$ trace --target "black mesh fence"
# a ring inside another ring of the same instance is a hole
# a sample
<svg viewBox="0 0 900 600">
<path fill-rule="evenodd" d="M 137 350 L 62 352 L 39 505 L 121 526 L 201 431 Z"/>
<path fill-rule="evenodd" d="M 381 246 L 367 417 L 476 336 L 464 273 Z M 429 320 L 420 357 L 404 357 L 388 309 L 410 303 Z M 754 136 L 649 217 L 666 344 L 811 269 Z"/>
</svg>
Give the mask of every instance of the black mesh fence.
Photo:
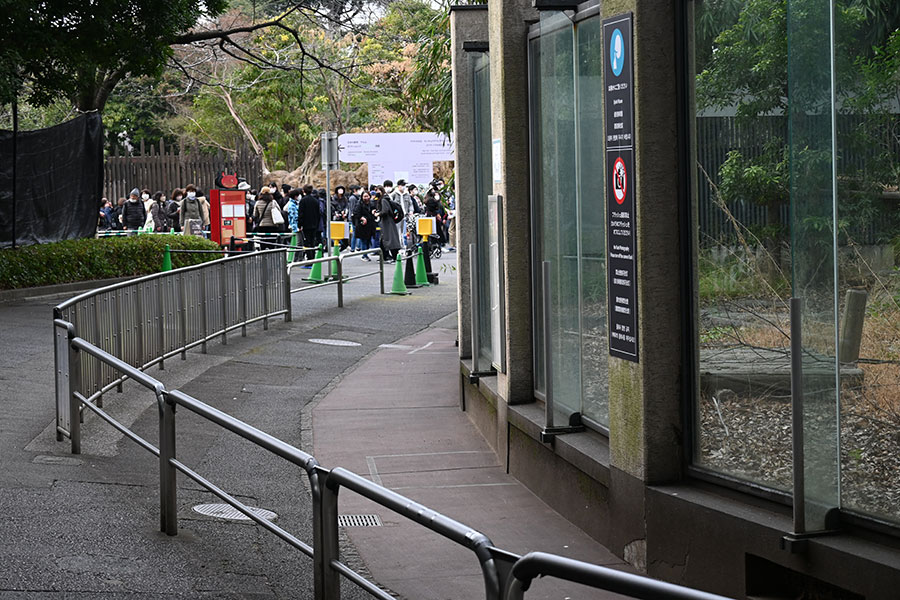
<svg viewBox="0 0 900 600">
<path fill-rule="evenodd" d="M 93 236 L 96 230 L 103 182 L 103 141 L 101 116 L 96 113 L 84 115 L 58 126 L 40 130 L 21 132 L 17 135 L 16 160 L 15 208 L 13 204 L 13 135 L 11 131 L 0 131 L 0 247 L 9 247 L 14 243 L 24 245 Z"/>
</svg>

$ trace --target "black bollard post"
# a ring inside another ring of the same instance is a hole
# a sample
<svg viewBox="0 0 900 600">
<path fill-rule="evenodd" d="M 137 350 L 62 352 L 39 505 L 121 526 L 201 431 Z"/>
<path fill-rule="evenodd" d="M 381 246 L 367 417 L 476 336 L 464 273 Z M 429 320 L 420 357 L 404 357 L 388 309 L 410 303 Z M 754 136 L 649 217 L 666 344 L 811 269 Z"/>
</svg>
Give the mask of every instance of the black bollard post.
<svg viewBox="0 0 900 600">
<path fill-rule="evenodd" d="M 422 287 L 416 283 L 416 276 L 414 268 L 414 254 L 407 251 L 406 264 L 404 274 L 404 283 L 407 288 L 417 288 Z"/>
</svg>

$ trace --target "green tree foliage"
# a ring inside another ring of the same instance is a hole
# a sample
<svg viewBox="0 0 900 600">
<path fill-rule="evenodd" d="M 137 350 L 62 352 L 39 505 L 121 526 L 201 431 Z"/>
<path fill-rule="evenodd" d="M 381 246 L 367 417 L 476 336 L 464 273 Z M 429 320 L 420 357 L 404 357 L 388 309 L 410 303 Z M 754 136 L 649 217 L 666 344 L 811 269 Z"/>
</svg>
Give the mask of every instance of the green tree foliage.
<svg viewBox="0 0 900 600">
<path fill-rule="evenodd" d="M 309 146 L 323 130 L 345 131 L 393 131 L 415 129 L 420 125 L 412 116 L 406 83 L 412 73 L 414 57 L 419 53 L 419 41 L 437 12 L 424 0 L 397 0 L 389 5 L 382 17 L 372 23 L 336 31 L 318 23 L 322 19 L 306 13 L 293 14 L 285 19 L 285 24 L 297 31 L 296 37 L 276 29 L 259 31 L 246 45 L 265 59 L 292 65 L 291 70 L 273 71 L 260 65 L 231 60 L 223 62 L 209 71 L 210 85 L 205 86 L 182 108 L 174 122 L 178 131 L 212 147 L 232 148 L 237 138 L 252 139 L 264 153 L 266 167 L 277 169 L 298 167 Z"/>
<path fill-rule="evenodd" d="M 449 2 L 442 0 L 441 10 L 431 20 L 427 28 L 423 30 L 419 50 L 414 59 L 414 69 L 405 87 L 407 100 L 412 103 L 412 119 L 419 126 L 425 129 L 443 133 L 450 133 L 452 129 L 452 78 L 451 71 Z M 484 4 L 487 0 L 470 0 L 456 4 Z"/>
<path fill-rule="evenodd" d="M 831 155 L 811 148 L 830 146 L 830 140 L 819 139 L 831 125 L 825 121 L 831 109 L 830 74 L 827 54 L 821 51 L 831 34 L 827 3 L 813 0 L 781 0 L 712 0 L 705 2 L 694 18 L 698 44 L 706 44 L 705 48 L 698 47 L 696 88 L 698 109 L 734 110 L 739 121 L 792 118 L 793 141 L 790 149 L 784 136 L 754 141 L 765 148 L 752 156 L 737 150 L 730 152 L 719 172 L 719 190 L 725 203 L 751 202 L 768 207 L 768 224 L 763 236 L 775 241 L 787 233 L 778 216 L 790 197 L 790 189 L 810 189 L 830 179 Z M 842 153 L 869 152 L 879 138 L 885 151 L 879 159 L 867 160 L 862 168 L 857 161 L 842 161 L 839 181 L 844 206 L 862 218 L 875 218 L 876 197 L 886 181 L 897 181 L 900 170 L 884 134 L 885 128 L 897 130 L 898 123 L 892 102 L 899 97 L 900 42 L 892 46 L 900 21 L 897 3 L 886 0 L 839 0 L 835 7 L 835 29 L 838 111 L 845 115 L 867 113 L 870 119 L 859 127 L 839 131 L 839 148 Z M 788 51 L 788 18 L 793 26 L 790 57 Z"/>
<path fill-rule="evenodd" d="M 227 0 L 112 0 L 95 1 L 74 0 L 0 0 L 4 17 L 0 21 L 0 39 L 4 40 L 0 66 L 0 101 L 8 102 L 25 92 L 29 103 L 40 106 L 46 105 L 64 96 L 81 110 L 102 110 L 111 92 L 126 74 L 159 76 L 172 52 L 171 46 L 180 34 L 189 30 L 201 19 L 214 17 L 226 9 Z"/>
</svg>

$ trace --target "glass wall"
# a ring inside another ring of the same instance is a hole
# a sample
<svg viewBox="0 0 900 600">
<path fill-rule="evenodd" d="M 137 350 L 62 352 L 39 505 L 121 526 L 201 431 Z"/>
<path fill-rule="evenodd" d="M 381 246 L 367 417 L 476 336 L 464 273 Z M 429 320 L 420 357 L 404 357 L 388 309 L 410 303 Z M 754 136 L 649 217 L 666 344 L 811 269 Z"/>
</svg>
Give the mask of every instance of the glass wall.
<svg viewBox="0 0 900 600">
<path fill-rule="evenodd" d="M 538 36 L 530 41 L 530 83 L 532 110 L 532 209 L 534 262 L 533 295 L 535 306 L 535 391 L 540 396 L 546 389 L 544 360 L 551 361 L 553 395 L 559 423 L 570 421 L 574 414 L 602 429 L 608 425 L 605 239 L 602 133 L 602 40 L 599 15 L 575 23 L 564 13 L 543 13 Z M 550 262 L 550 304 L 546 314 L 550 322 L 551 356 L 544 356 L 541 262 Z"/>
<path fill-rule="evenodd" d="M 593 17 L 579 23 L 577 29 L 577 101 L 576 112 L 578 136 L 578 184 L 580 296 L 581 333 L 582 409 L 583 416 L 605 426 L 608 424 L 608 368 L 606 245 L 604 186 L 603 120 L 602 59 L 602 26 L 600 17 Z"/>
<path fill-rule="evenodd" d="M 689 5 L 693 101 L 698 265 L 695 281 L 698 297 L 699 390 L 694 405 L 694 464 L 699 470 L 759 485 L 777 492 L 802 494 L 800 527 L 810 530 L 831 527 L 839 510 L 900 523 L 900 461 L 896 433 L 900 428 L 900 280 L 894 248 L 900 249 L 900 102 L 900 13 L 888 3 L 874 3 L 871 10 L 854 10 L 851 0 L 737 0 L 733 2 L 694 0 Z M 801 335 L 802 394 L 791 394 L 791 323 Z M 802 426 L 791 434 L 792 409 Z M 791 315 L 789 298 L 797 298 L 799 312 Z M 797 468 L 799 488 L 792 479 L 795 461 Z"/>
<path fill-rule="evenodd" d="M 491 304 L 490 240 L 488 197 L 492 192 L 491 117 L 490 108 L 490 80 L 489 55 L 483 51 L 470 54 L 473 75 L 474 103 L 474 118 L 476 178 L 475 218 L 476 222 L 475 243 L 476 270 L 472 278 L 472 284 L 478 287 L 478 305 L 473 313 L 478 322 L 479 336 L 475 343 L 479 354 L 479 370 L 486 370 L 494 360 L 495 350 L 499 350 L 499 339 L 495 349 Z"/>
</svg>

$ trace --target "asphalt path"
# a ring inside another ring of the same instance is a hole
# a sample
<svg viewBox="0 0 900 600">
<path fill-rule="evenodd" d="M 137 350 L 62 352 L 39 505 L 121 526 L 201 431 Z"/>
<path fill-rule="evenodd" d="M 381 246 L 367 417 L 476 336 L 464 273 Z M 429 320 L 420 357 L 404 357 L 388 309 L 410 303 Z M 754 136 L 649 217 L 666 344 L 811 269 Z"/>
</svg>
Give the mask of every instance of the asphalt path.
<svg viewBox="0 0 900 600">
<path fill-rule="evenodd" d="M 312 561 L 258 526 L 203 516 L 191 510 L 196 505 L 220 501 L 187 478 L 178 476 L 179 534 L 173 538 L 159 532 L 157 459 L 92 415 L 85 416 L 83 454 L 71 455 L 67 443 L 55 441 L 52 308 L 65 297 L 35 297 L 0 305 L 0 560 L 0 598 L 123 598 L 127 597 L 312 598 Z M 344 308 L 337 308 L 335 286 L 292 295 L 293 322 L 272 318 L 268 332 L 259 324 L 250 325 L 246 339 L 238 331 L 229 334 L 227 345 L 212 341 L 205 356 L 198 349 L 188 352 L 187 360 L 169 359 L 163 372 L 152 366 L 149 372 L 171 388 L 179 389 L 295 446 L 310 450 L 309 424 L 302 419 L 305 405 L 323 396 L 365 357 L 382 346 L 411 335 L 456 311 L 456 253 L 433 262 L 441 285 L 415 290 L 410 296 L 380 295 L 377 276 L 354 281 L 345 287 Z M 177 458 L 250 505 L 276 512 L 278 525 L 311 543 L 311 515 L 305 473 L 182 409 L 177 413 Z M 153 444 L 157 442 L 158 414 L 153 394 L 130 382 L 121 394 L 113 392 L 105 397 L 105 408 Z M 376 264 L 349 258 L 344 269 L 351 275 L 373 270 Z M 345 340 L 359 346 L 334 346 L 309 341 L 316 339 Z M 344 598 L 369 597 L 346 583 Z M 309 272 L 297 269 L 292 275 L 295 286 Z M 387 266 L 385 286 L 391 288 L 394 266 Z M 387 394 L 403 393 L 402 386 L 372 392 Z"/>
</svg>

